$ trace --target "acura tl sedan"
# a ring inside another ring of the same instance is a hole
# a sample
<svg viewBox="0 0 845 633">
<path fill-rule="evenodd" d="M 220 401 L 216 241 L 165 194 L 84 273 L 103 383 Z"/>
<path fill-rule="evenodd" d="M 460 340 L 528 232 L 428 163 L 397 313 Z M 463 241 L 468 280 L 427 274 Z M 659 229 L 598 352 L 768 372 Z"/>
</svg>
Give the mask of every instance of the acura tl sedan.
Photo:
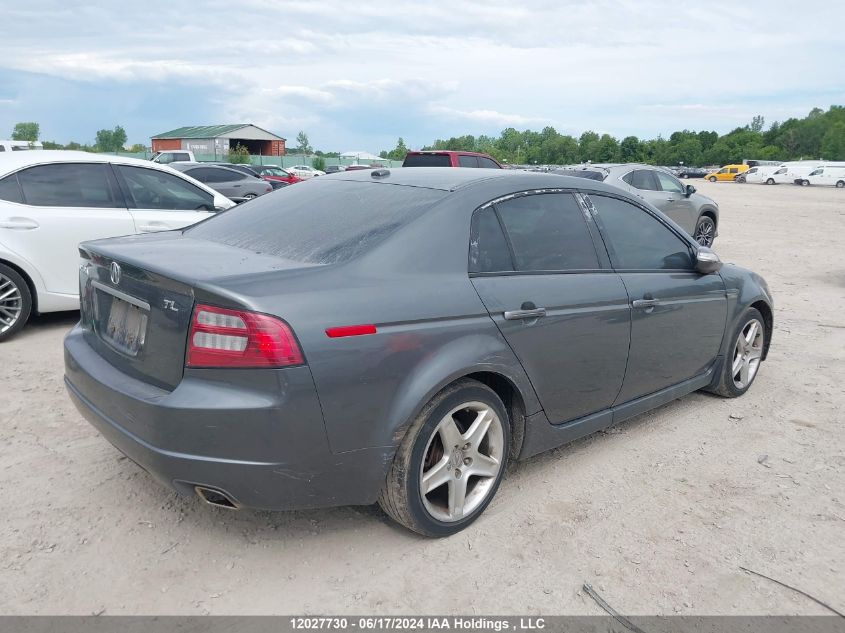
<svg viewBox="0 0 845 633">
<path fill-rule="evenodd" d="M 402 168 L 340 173 L 287 188 L 185 230 L 83 243 L 81 320 L 65 339 L 66 387 L 79 410 L 115 446 L 165 484 L 219 507 L 281 509 L 377 503 L 397 522 L 426 536 L 448 536 L 478 519 L 496 493 L 509 460 L 527 458 L 701 389 L 731 398 L 747 392 L 769 350 L 773 323 L 772 298 L 764 279 L 752 272 L 727 264 L 645 201 L 604 183 L 578 178 L 503 170 Z"/>
</svg>

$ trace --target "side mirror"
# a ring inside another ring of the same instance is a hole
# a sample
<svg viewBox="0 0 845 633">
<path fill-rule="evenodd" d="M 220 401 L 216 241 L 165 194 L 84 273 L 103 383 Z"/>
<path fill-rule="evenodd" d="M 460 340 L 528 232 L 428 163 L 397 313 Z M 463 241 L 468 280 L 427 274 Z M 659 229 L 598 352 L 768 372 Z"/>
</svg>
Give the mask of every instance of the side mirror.
<svg viewBox="0 0 845 633">
<path fill-rule="evenodd" d="M 722 263 L 719 257 L 715 252 L 708 248 L 700 245 L 696 253 L 696 270 L 702 274 L 708 274 L 716 272 L 721 269 Z"/>
<path fill-rule="evenodd" d="M 685 193 L 686 197 L 689 197 L 696 192 L 696 188 L 692 185 L 688 184 L 685 188 Z"/>
</svg>

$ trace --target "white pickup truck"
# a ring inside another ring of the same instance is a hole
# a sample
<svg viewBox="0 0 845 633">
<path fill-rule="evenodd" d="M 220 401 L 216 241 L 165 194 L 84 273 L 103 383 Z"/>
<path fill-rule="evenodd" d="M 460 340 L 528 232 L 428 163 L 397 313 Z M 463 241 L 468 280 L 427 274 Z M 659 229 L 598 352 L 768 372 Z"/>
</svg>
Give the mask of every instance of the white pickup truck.
<svg viewBox="0 0 845 633">
<path fill-rule="evenodd" d="M 175 162 L 197 162 L 193 153 L 193 152 L 185 150 L 168 150 L 164 151 L 156 152 L 151 159 L 152 162 L 163 164 L 169 164 Z"/>
</svg>

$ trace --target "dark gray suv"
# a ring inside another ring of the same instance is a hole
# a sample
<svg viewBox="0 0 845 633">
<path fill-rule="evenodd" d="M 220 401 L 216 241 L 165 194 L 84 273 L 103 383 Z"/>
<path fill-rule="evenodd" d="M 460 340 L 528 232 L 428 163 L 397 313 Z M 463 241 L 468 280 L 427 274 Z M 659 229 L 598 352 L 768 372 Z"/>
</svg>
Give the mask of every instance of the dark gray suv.
<svg viewBox="0 0 845 633">
<path fill-rule="evenodd" d="M 422 534 L 441 537 L 461 530 L 478 517 L 494 496 L 509 459 L 530 457 L 703 388 L 731 398 L 747 391 L 768 351 L 772 329 L 772 298 L 764 281 L 753 272 L 725 264 L 654 207 L 603 182 L 505 170 L 416 168 L 349 172 L 314 179 L 261 198 L 183 231 L 89 242 L 81 245 L 81 321 L 65 338 L 66 386 L 79 411 L 115 446 L 165 484 L 219 506 L 288 509 L 378 502 L 393 519 Z"/>
</svg>

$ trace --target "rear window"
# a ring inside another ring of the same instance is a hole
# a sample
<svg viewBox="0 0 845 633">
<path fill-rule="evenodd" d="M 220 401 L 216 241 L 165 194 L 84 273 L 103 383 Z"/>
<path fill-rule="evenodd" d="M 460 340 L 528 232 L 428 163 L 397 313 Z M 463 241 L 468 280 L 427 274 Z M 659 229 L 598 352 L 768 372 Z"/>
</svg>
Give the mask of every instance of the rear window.
<svg viewBox="0 0 845 633">
<path fill-rule="evenodd" d="M 425 210 L 445 196 L 447 192 L 422 188 L 369 183 L 313 179 L 308 182 L 279 190 L 273 194 L 260 197 L 241 207 L 236 207 L 187 230 L 185 235 L 309 264 L 333 264 L 348 261 L 371 249 L 397 230 L 420 216 Z"/>
<path fill-rule="evenodd" d="M 403 167 L 451 167 L 451 160 L 449 155 L 437 154 L 408 154 L 403 163 Z"/>
</svg>

